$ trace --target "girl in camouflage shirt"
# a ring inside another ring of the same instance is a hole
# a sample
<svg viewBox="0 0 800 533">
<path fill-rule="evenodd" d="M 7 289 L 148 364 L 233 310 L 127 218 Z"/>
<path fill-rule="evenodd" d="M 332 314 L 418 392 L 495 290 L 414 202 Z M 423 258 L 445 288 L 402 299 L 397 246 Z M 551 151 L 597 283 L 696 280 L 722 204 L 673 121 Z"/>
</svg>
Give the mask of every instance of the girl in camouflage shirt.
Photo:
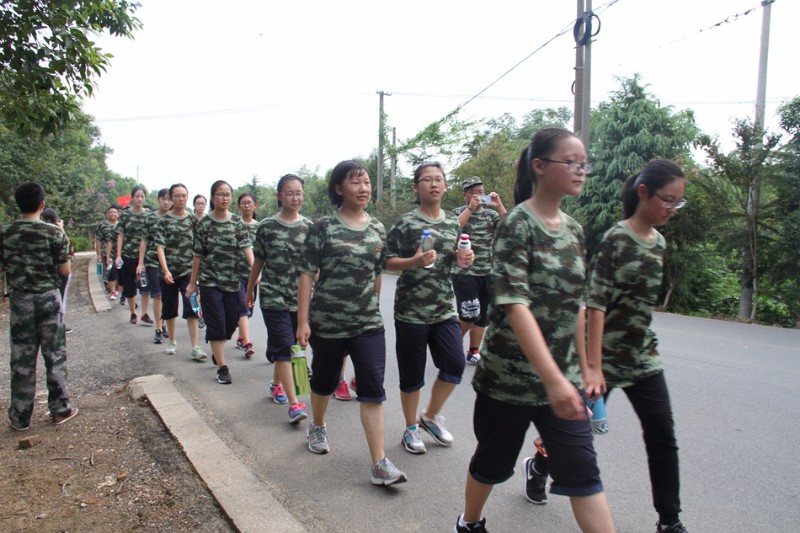
<svg viewBox="0 0 800 533">
<path fill-rule="evenodd" d="M 232 380 L 229 369 L 225 362 L 225 342 L 230 339 L 238 327 L 240 278 L 238 258 L 242 252 L 246 255 L 248 263 L 252 264 L 253 259 L 250 238 L 240 219 L 228 211 L 232 197 L 232 188 L 227 182 L 219 180 L 212 185 L 210 199 L 211 212 L 198 222 L 193 247 L 194 255 L 190 282 L 186 290 L 187 298 L 199 288 L 202 313 L 206 323 L 206 339 L 211 345 L 213 363 L 218 366 L 217 381 L 221 384 L 231 384 Z"/>
<path fill-rule="evenodd" d="M 137 321 L 135 297 L 137 293 L 138 278 L 137 271 L 139 261 L 140 243 L 147 230 L 150 213 L 144 206 L 147 191 L 141 186 L 137 186 L 132 189 L 130 203 L 127 209 L 123 210 L 116 228 L 116 246 L 117 266 L 119 270 L 119 280 L 122 287 L 122 296 L 126 298 L 130 311 L 130 322 L 135 325 Z M 140 318 L 143 325 L 152 325 L 153 321 L 147 313 L 149 302 L 149 291 L 142 291 L 140 295 L 142 314 Z"/>
<path fill-rule="evenodd" d="M 297 290 L 299 277 L 298 266 L 301 250 L 312 221 L 299 213 L 303 203 L 303 180 L 297 176 L 288 174 L 280 178 L 277 187 L 277 193 L 279 212 L 263 220 L 258 226 L 253 245 L 254 262 L 250 274 L 247 287 L 247 303 L 251 308 L 255 303 L 257 285 L 260 306 L 267 333 L 266 359 L 274 363 L 273 378 L 269 385 L 273 401 L 277 404 L 289 404 L 288 416 L 290 424 L 295 424 L 307 418 L 306 405 L 298 401 L 295 392 L 292 365 L 292 346 L 296 344 L 297 316 Z"/>
<path fill-rule="evenodd" d="M 641 172 L 627 179 L 622 194 L 624 219 L 606 232 L 593 259 L 588 296 L 588 351 L 586 393 L 596 397 L 618 386 L 627 394 L 641 423 L 648 459 L 654 506 L 659 515 L 657 532 L 686 533 L 679 519 L 680 507 L 678 453 L 671 404 L 658 351 L 656 337 L 650 326 L 661 283 L 666 242 L 664 238 L 654 227 L 664 225 L 684 204 L 685 181 L 682 171 L 674 162 L 654 159 Z"/>
<path fill-rule="evenodd" d="M 365 211 L 371 200 L 371 182 L 365 167 L 356 161 L 342 161 L 333 169 L 328 185 L 328 196 L 337 209 L 333 215 L 323 217 L 314 223 L 305 240 L 298 294 L 298 344 L 304 346 L 310 342 L 313 350 L 311 389 L 312 420 L 308 428 L 309 451 L 322 454 L 329 452 L 325 416 L 330 396 L 338 386 L 345 352 L 349 352 L 357 381 L 362 423 L 372 460 L 371 483 L 378 485 L 389 485 L 407 480 L 405 474 L 396 468 L 384 454 L 384 411 L 385 391 L 383 387 L 386 355 L 384 327 L 379 307 L 380 278 L 386 255 L 384 226 Z M 318 272 L 318 277 L 312 297 L 312 284 Z"/>
<path fill-rule="evenodd" d="M 453 292 L 450 276 L 457 262 L 460 267 L 468 267 L 474 259 L 472 249 L 457 255 L 456 248 L 461 231 L 457 216 L 453 212 L 441 210 L 441 202 L 447 188 L 444 172 L 439 163 L 426 163 L 415 169 L 413 189 L 417 195 L 419 207 L 401 216 L 390 230 L 387 239 L 387 255 L 386 268 L 393 271 L 402 270 L 395 292 L 396 353 L 398 364 L 402 404 L 406 427 L 401 442 L 406 450 L 416 455 L 427 452 L 418 427 L 417 411 L 423 386 L 428 346 L 439 373 L 432 386 L 430 399 L 426 409 L 419 416 L 419 425 L 441 446 L 452 446 L 453 436 L 444 425 L 444 419 L 439 413 L 448 397 L 461 381 L 465 365 L 460 328 L 453 305 Z M 421 237 L 425 229 L 429 229 L 434 242 L 434 249 L 422 251 Z"/>
<path fill-rule="evenodd" d="M 614 527 L 599 474 L 588 413 L 580 392 L 582 384 L 579 359 L 574 347 L 575 330 L 585 279 L 584 240 L 581 225 L 560 210 L 562 197 L 579 195 L 588 170 L 584 146 L 578 137 L 560 128 L 547 128 L 537 132 L 519 158 L 515 187 L 516 206 L 498 226 L 493 253 L 492 278 L 495 294 L 483 353 L 472 382 L 477 394 L 473 419 L 478 444 L 469 466 L 465 494 L 465 510 L 455 526 L 455 532 L 485 531 L 482 511 L 494 485 L 509 479 L 532 420 L 547 447 L 552 480 L 551 493 L 569 496 L 576 520 L 583 531 L 612 532 Z"/>
<path fill-rule="evenodd" d="M 246 290 L 252 262 L 248 264 L 246 256 L 243 252 L 239 258 L 240 278 L 239 301 L 239 336 L 237 340 L 237 348 L 244 350 L 245 358 L 250 359 L 255 354 L 249 333 L 249 320 L 252 315 L 252 307 L 247 304 Z M 253 193 L 247 192 L 238 196 L 237 204 L 242 222 L 252 245 L 259 222 L 253 217 L 258 206 L 257 199 Z"/>
</svg>

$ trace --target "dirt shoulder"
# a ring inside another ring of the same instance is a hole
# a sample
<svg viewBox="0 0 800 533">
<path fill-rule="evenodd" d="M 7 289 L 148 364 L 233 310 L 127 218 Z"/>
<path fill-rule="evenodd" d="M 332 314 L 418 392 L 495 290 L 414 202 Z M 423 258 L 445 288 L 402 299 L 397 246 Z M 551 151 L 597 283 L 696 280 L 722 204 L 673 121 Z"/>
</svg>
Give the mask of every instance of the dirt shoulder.
<svg viewBox="0 0 800 533">
<path fill-rule="evenodd" d="M 13 431 L 5 421 L 9 398 L 9 330 L 8 299 L 0 299 L 0 407 L 4 419 L 0 429 L 0 488 L 4 503 L 0 511 L 0 531 L 182 531 L 219 532 L 233 530 L 198 476 L 150 406 L 131 401 L 126 384 L 133 378 L 150 373 L 143 360 L 137 356 L 136 345 L 141 339 L 126 339 L 112 312 L 96 314 L 89 297 L 87 271 L 88 258 L 79 256 L 73 264 L 73 277 L 68 295 L 67 324 L 75 330 L 68 335 L 69 384 L 71 401 L 80 408 L 80 415 L 62 426 L 52 426 L 45 414 L 47 410 L 44 366 L 39 358 L 36 402 L 31 428 L 25 432 Z M 19 449 L 20 440 L 34 436 L 41 437 L 41 443 L 28 449 Z"/>
</svg>

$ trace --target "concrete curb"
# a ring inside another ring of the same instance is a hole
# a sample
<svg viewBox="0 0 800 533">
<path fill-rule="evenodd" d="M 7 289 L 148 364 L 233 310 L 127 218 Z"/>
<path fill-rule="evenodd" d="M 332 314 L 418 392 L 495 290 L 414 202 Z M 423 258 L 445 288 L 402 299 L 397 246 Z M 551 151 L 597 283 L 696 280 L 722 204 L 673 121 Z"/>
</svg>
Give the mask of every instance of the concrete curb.
<svg viewBox="0 0 800 533">
<path fill-rule="evenodd" d="M 166 427 L 181 446 L 185 454 L 235 528 L 242 532 L 261 532 L 302 533 L 307 531 L 272 495 L 203 420 L 195 410 L 175 388 L 168 378 L 160 374 L 136 378 L 129 383 L 132 398 L 137 400 L 146 397 Z"/>
<path fill-rule="evenodd" d="M 108 299 L 106 291 L 102 284 L 101 280 L 96 276 L 96 266 L 97 262 L 95 253 L 91 252 L 81 252 L 75 255 L 89 255 L 89 261 L 87 270 L 89 293 L 96 313 L 112 310 L 111 304 Z"/>
</svg>

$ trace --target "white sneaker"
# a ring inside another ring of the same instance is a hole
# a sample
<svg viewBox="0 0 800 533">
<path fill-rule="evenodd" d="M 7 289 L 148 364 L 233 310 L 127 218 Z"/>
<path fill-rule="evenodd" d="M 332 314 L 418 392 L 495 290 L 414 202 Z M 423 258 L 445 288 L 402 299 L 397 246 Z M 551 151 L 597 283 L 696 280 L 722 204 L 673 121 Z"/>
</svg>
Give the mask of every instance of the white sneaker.
<svg viewBox="0 0 800 533">
<path fill-rule="evenodd" d="M 422 454 L 426 453 L 426 448 L 424 443 L 422 442 L 420 429 L 418 427 L 413 430 L 406 428 L 404 431 L 402 439 L 402 444 L 407 451 L 413 454 Z"/>
<path fill-rule="evenodd" d="M 168 343 L 165 353 L 169 355 L 175 355 L 177 352 L 177 345 L 176 341 L 169 340 Z"/>
<path fill-rule="evenodd" d="M 419 426 L 431 435 L 431 437 L 439 444 L 447 447 L 452 446 L 454 440 L 452 434 L 448 431 L 444 425 L 444 418 L 439 414 L 434 415 L 432 418 L 427 417 L 423 411 L 419 418 Z"/>
</svg>

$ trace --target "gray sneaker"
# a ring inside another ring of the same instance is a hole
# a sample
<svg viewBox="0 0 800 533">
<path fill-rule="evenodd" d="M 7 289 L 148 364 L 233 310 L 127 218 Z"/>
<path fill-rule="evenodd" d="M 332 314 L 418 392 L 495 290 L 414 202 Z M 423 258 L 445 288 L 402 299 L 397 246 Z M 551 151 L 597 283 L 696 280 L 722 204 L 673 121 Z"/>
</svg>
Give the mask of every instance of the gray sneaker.
<svg viewBox="0 0 800 533">
<path fill-rule="evenodd" d="M 192 360 L 199 362 L 205 362 L 208 358 L 207 354 L 202 347 L 198 345 L 193 348 L 191 352 L 191 356 Z"/>
<path fill-rule="evenodd" d="M 421 428 L 428 432 L 435 441 L 439 444 L 447 447 L 452 446 L 454 440 L 452 434 L 448 431 L 444 425 L 444 418 L 439 414 L 434 415 L 432 418 L 427 417 L 425 413 L 421 412 L 419 420 L 419 424 Z"/>
<path fill-rule="evenodd" d="M 406 482 L 407 478 L 404 472 L 400 471 L 386 456 L 377 463 L 371 466 L 371 483 L 377 485 L 388 486 L 397 483 Z"/>
<path fill-rule="evenodd" d="M 417 429 L 411 430 L 407 428 L 404 431 L 402 439 L 402 444 L 407 451 L 413 454 L 422 454 L 426 453 L 426 448 L 421 438 L 421 432 L 417 426 Z"/>
<path fill-rule="evenodd" d="M 307 431 L 308 447 L 311 452 L 319 454 L 326 454 L 330 450 L 328 442 L 326 426 L 324 425 L 320 426 L 316 426 L 311 423 L 309 423 Z"/>
</svg>

